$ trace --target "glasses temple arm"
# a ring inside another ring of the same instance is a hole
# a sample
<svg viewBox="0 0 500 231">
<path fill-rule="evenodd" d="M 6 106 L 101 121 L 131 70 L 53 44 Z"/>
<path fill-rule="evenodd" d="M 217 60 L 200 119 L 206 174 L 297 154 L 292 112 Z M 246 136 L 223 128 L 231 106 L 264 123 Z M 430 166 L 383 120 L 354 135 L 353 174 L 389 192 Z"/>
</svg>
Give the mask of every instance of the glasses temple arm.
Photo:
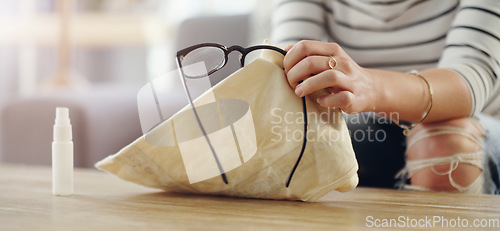
<svg viewBox="0 0 500 231">
<path fill-rule="evenodd" d="M 303 112 L 304 120 L 304 135 L 302 147 L 298 158 L 292 169 L 292 170 L 286 182 L 286 188 L 288 188 L 291 182 L 293 176 L 302 158 L 306 147 L 307 141 L 308 120 L 307 113 L 306 101 L 305 97 L 302 97 Z"/>
</svg>

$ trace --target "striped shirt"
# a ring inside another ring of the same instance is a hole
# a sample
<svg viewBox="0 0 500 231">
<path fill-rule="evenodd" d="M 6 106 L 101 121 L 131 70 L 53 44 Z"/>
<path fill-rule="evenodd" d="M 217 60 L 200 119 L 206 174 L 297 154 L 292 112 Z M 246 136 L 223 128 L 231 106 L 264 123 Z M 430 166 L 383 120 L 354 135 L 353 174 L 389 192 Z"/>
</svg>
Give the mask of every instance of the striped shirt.
<svg viewBox="0 0 500 231">
<path fill-rule="evenodd" d="M 464 78 L 470 89 L 473 105 L 472 115 L 478 113 L 490 106 L 490 110 L 500 110 L 500 97 L 491 97 L 499 95 L 500 90 L 496 80 L 500 74 L 500 0 L 276 0 L 273 8 L 271 41 L 279 46 L 284 47 L 304 39 L 337 42 L 360 66 L 406 72 L 413 69 L 420 70 L 437 67 L 452 69 Z"/>
</svg>

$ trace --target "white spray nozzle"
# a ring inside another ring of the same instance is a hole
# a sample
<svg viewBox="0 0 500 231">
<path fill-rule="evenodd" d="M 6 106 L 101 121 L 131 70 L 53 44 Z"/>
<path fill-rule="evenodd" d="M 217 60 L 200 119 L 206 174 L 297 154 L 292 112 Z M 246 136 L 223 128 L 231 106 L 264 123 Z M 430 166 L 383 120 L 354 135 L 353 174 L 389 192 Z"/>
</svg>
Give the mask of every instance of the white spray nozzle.
<svg viewBox="0 0 500 231">
<path fill-rule="evenodd" d="M 56 110 L 56 118 L 68 118 L 69 116 L 69 109 L 65 107 L 57 107 Z"/>
<path fill-rule="evenodd" d="M 54 136 L 54 141 L 71 141 L 72 139 L 72 129 L 69 116 L 69 109 L 64 107 L 57 107 L 56 110 L 56 115 L 54 127 L 54 131 L 53 138 Z"/>
<path fill-rule="evenodd" d="M 56 125 L 60 125 L 69 124 L 70 123 L 69 114 L 69 109 L 65 107 L 57 107 L 56 110 L 56 116 L 55 123 Z"/>
</svg>

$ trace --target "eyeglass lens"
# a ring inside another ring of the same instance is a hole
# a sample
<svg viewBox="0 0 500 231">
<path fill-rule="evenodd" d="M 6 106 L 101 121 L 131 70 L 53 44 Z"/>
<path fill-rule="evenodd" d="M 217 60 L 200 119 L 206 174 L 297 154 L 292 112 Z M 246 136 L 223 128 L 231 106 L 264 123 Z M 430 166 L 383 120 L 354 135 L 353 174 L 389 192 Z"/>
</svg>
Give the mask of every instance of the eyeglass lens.
<svg viewBox="0 0 500 231">
<path fill-rule="evenodd" d="M 182 62 L 183 67 L 191 65 L 200 62 L 204 62 L 208 75 L 213 73 L 220 68 L 225 64 L 225 52 L 221 48 L 215 47 L 202 47 L 197 49 L 190 52 L 183 57 Z M 193 69 L 184 70 L 184 73 L 187 78 L 195 78 L 206 77 L 207 73 L 203 73 L 197 70 L 192 68 Z"/>
</svg>

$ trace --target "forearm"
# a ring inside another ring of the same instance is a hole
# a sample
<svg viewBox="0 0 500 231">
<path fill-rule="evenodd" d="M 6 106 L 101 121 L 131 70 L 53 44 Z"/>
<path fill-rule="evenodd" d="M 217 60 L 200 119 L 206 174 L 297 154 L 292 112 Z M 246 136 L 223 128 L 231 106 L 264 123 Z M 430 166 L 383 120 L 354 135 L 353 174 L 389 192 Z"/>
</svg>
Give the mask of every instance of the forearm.
<svg viewBox="0 0 500 231">
<path fill-rule="evenodd" d="M 424 122 L 434 122 L 466 117 L 470 115 L 472 110 L 472 95 L 466 82 L 458 73 L 449 69 L 431 69 L 419 72 L 425 79 L 412 74 L 362 68 L 353 60 L 347 54 L 337 43 L 324 43 L 316 41 L 301 41 L 290 49 L 284 59 L 285 72 L 290 85 L 297 95 L 301 97 L 322 89 L 327 89 L 331 93 L 318 97 L 317 102 L 322 106 L 332 108 L 339 108 L 348 113 L 355 113 L 372 111 L 404 121 L 413 122 L 419 122 L 428 110 L 430 99 L 429 89 L 425 80 L 432 86 L 433 92 L 432 108 Z M 337 65 L 333 67 L 328 65 L 334 56 L 333 60 Z"/>
<path fill-rule="evenodd" d="M 417 76 L 411 74 L 394 72 L 371 69 L 365 69 L 378 85 L 375 86 L 376 94 L 373 111 L 388 116 L 393 115 L 393 117 L 397 116 L 399 120 L 414 122 L 420 121 L 423 115 L 427 111 L 430 101 L 430 97 L 428 87 L 424 80 Z M 424 122 L 433 122 L 465 117 L 469 116 L 472 106 L 470 92 L 465 82 L 459 74 L 453 71 L 445 69 L 430 69 L 419 73 L 429 82 L 433 90 L 433 105 L 431 110 Z"/>
</svg>

